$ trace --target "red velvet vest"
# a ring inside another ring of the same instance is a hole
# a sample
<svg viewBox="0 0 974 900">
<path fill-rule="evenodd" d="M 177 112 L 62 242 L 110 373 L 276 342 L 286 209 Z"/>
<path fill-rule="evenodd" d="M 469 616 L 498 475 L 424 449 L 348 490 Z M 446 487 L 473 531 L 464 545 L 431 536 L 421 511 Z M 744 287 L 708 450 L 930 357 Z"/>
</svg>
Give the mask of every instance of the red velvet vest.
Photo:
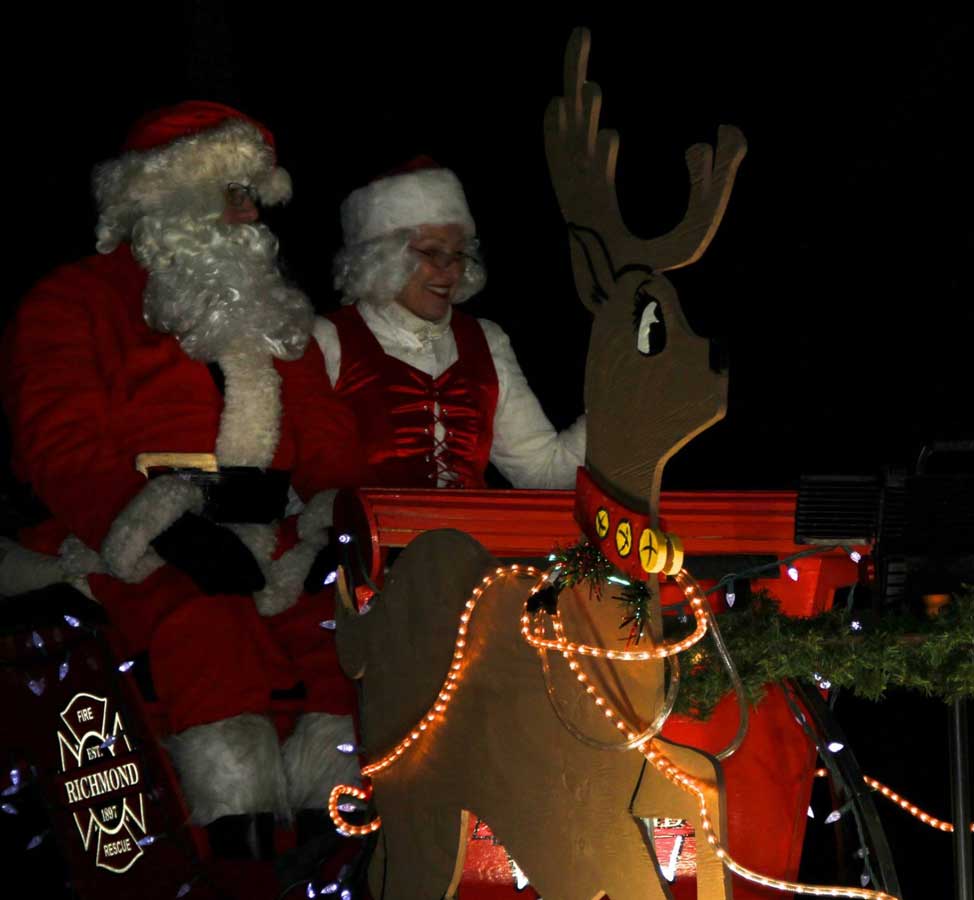
<svg viewBox="0 0 974 900">
<path fill-rule="evenodd" d="M 386 354 L 353 305 L 327 315 L 337 329 L 341 347 L 341 366 L 335 389 L 355 412 L 368 461 L 378 476 L 380 487 L 427 487 L 436 486 L 435 404 L 440 404 L 439 417 L 446 431 L 439 462 L 458 477 L 451 487 L 482 488 L 493 435 L 493 421 L 498 395 L 498 380 L 486 339 L 477 320 L 454 309 L 450 320 L 459 359 L 436 379 Z"/>
</svg>

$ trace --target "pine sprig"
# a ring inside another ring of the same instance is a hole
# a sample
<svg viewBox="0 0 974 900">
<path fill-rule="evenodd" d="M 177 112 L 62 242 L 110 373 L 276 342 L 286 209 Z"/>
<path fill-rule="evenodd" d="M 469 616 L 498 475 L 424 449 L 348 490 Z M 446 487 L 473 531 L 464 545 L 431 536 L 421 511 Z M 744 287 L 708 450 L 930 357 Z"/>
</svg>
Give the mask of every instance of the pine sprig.
<svg viewBox="0 0 974 900">
<path fill-rule="evenodd" d="M 593 589 L 597 597 L 601 599 L 602 586 L 614 571 L 614 567 L 602 553 L 594 545 L 587 541 L 582 541 L 566 548 L 557 548 L 549 557 L 549 561 L 561 567 L 559 582 L 566 587 L 572 587 L 586 581 Z"/>
</svg>

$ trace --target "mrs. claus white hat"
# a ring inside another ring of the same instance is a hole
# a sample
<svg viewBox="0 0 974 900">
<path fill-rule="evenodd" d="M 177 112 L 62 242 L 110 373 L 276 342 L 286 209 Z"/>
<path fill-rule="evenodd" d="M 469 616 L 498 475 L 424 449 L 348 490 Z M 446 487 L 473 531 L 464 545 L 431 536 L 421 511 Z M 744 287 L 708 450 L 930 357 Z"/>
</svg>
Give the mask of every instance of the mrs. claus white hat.
<svg viewBox="0 0 974 900">
<path fill-rule="evenodd" d="M 420 157 L 352 192 L 341 205 L 341 220 L 345 246 L 349 247 L 386 236 L 396 231 L 426 225 L 460 225 L 468 237 L 474 237 L 476 229 L 461 183 L 453 172 L 440 166 L 428 157 Z"/>
</svg>

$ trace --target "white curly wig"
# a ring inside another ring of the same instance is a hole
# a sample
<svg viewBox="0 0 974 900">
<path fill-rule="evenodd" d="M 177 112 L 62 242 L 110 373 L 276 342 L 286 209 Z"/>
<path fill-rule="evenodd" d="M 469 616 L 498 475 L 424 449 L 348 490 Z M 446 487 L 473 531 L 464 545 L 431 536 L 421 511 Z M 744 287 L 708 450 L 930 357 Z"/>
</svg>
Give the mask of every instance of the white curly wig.
<svg viewBox="0 0 974 900">
<path fill-rule="evenodd" d="M 419 259 L 409 251 L 409 245 L 418 235 L 417 229 L 406 229 L 362 243 L 344 247 L 337 253 L 334 262 L 334 287 L 342 293 L 341 302 L 347 306 L 361 299 L 377 302 L 390 302 L 399 295 L 419 266 Z M 463 248 L 468 260 L 461 277 L 453 303 L 464 302 L 482 290 L 486 282 L 486 273 L 476 238 L 469 238 Z"/>
<path fill-rule="evenodd" d="M 487 279 L 476 236 L 476 229 L 461 183 L 455 174 L 424 157 L 408 165 L 405 171 L 378 179 L 352 192 L 341 205 L 341 217 L 344 245 L 334 260 L 334 286 L 343 293 L 342 302 L 349 305 L 359 299 L 383 302 L 393 300 L 403 289 L 420 264 L 408 248 L 421 225 L 460 225 L 466 238 L 464 253 L 469 256 L 453 303 L 463 302 L 482 290 Z"/>
</svg>

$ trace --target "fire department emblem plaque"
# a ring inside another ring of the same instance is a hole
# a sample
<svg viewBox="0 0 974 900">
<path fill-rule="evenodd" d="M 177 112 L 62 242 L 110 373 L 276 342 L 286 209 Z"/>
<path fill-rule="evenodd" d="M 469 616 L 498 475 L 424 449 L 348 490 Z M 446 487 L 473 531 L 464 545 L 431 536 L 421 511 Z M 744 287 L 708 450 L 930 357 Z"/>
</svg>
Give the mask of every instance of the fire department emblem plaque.
<svg viewBox="0 0 974 900">
<path fill-rule="evenodd" d="M 85 851 L 92 853 L 97 867 L 119 874 L 126 872 L 145 852 L 139 840 L 146 836 L 144 768 L 138 754 L 133 751 L 120 714 L 112 711 L 108 700 L 88 693 L 77 693 L 60 714 L 62 724 L 58 729 L 61 774 L 57 780 L 61 803 L 72 813 Z"/>
</svg>

